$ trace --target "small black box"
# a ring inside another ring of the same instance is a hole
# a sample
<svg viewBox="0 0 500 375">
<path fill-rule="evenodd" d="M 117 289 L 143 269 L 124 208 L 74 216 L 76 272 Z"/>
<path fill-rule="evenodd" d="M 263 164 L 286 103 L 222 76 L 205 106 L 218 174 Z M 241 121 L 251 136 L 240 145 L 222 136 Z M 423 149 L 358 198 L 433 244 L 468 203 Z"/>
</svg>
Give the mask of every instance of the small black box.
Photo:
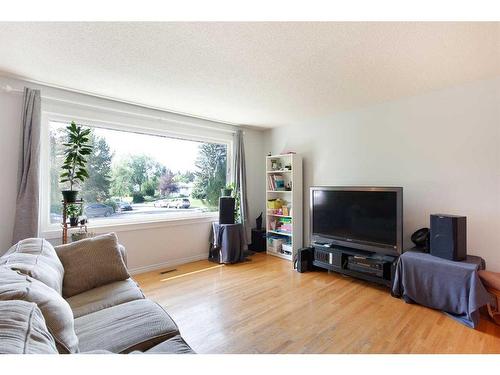
<svg viewBox="0 0 500 375">
<path fill-rule="evenodd" d="M 466 221 L 466 216 L 445 215 L 441 214 L 434 214 L 430 216 L 430 254 L 439 257 L 450 260 L 458 261 L 466 259 L 467 255 Z"/>
<path fill-rule="evenodd" d="M 314 247 L 305 247 L 307 248 L 302 248 L 297 251 L 296 268 L 298 272 L 302 273 L 313 270 L 314 251 Z"/>
</svg>

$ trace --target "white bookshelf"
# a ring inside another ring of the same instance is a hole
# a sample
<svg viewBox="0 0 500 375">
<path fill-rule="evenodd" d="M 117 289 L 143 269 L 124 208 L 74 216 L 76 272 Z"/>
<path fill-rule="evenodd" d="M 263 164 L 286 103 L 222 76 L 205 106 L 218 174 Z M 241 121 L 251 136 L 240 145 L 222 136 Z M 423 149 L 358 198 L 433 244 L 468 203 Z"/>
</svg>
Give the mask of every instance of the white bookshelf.
<svg viewBox="0 0 500 375">
<path fill-rule="evenodd" d="M 294 154 L 287 154 L 283 155 L 274 155 L 266 157 L 266 232 L 267 238 L 266 250 L 267 254 L 275 256 L 292 261 L 296 253 L 303 245 L 303 219 L 302 208 L 303 204 L 302 167 L 302 159 L 300 155 Z M 286 210 L 274 208 L 274 209 L 269 208 L 269 201 L 278 199 L 288 208 Z M 271 182 L 270 178 L 274 180 L 276 178 L 283 181 L 286 190 L 279 190 L 276 185 Z M 287 250 L 287 246 L 280 246 L 281 242 L 289 246 L 290 254 L 285 253 Z M 279 223 L 288 230 L 282 231 Z M 287 188 L 291 186 L 291 190 Z"/>
</svg>

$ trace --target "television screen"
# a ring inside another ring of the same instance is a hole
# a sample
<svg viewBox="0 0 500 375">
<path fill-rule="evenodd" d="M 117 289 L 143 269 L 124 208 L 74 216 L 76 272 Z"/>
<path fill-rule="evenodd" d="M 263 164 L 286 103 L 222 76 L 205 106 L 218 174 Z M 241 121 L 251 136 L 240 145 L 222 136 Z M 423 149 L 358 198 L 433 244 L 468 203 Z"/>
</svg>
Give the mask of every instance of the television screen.
<svg viewBox="0 0 500 375">
<path fill-rule="evenodd" d="M 398 220 L 402 220 L 398 214 L 398 193 L 395 189 L 379 190 L 355 190 L 320 189 L 312 191 L 312 234 L 327 238 L 350 242 L 362 243 L 372 246 L 386 247 L 394 249 L 398 248 Z"/>
</svg>

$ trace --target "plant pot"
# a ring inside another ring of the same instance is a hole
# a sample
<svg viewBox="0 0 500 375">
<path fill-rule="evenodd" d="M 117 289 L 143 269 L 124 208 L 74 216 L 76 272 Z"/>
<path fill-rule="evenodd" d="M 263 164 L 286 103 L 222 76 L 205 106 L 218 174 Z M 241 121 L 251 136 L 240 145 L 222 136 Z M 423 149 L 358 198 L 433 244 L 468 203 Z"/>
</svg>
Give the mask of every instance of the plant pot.
<svg viewBox="0 0 500 375">
<path fill-rule="evenodd" d="M 78 225 L 78 221 L 79 221 L 78 219 L 80 218 L 76 217 L 70 217 L 70 226 L 73 227 L 79 226 Z"/>
<path fill-rule="evenodd" d="M 232 194 L 233 189 L 232 191 L 232 189 L 224 188 L 222 189 L 221 190 L 221 196 L 224 197 L 230 197 Z"/>
<path fill-rule="evenodd" d="M 63 198 L 66 203 L 72 203 L 76 202 L 77 199 L 78 191 L 70 190 L 63 190 L 62 192 Z"/>
</svg>

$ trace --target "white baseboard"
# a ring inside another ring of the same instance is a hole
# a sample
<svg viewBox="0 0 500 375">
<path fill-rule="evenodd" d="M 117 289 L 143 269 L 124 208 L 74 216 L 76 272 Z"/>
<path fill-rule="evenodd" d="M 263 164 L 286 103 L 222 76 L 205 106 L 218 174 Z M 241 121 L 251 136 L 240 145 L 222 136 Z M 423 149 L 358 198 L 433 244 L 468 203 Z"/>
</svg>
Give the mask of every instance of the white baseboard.
<svg viewBox="0 0 500 375">
<path fill-rule="evenodd" d="M 154 264 L 140 267 L 129 268 L 129 274 L 134 275 L 164 268 L 169 268 L 183 264 L 201 260 L 204 260 L 208 258 L 207 251 L 193 256 L 171 260 L 164 262 Z"/>
</svg>

